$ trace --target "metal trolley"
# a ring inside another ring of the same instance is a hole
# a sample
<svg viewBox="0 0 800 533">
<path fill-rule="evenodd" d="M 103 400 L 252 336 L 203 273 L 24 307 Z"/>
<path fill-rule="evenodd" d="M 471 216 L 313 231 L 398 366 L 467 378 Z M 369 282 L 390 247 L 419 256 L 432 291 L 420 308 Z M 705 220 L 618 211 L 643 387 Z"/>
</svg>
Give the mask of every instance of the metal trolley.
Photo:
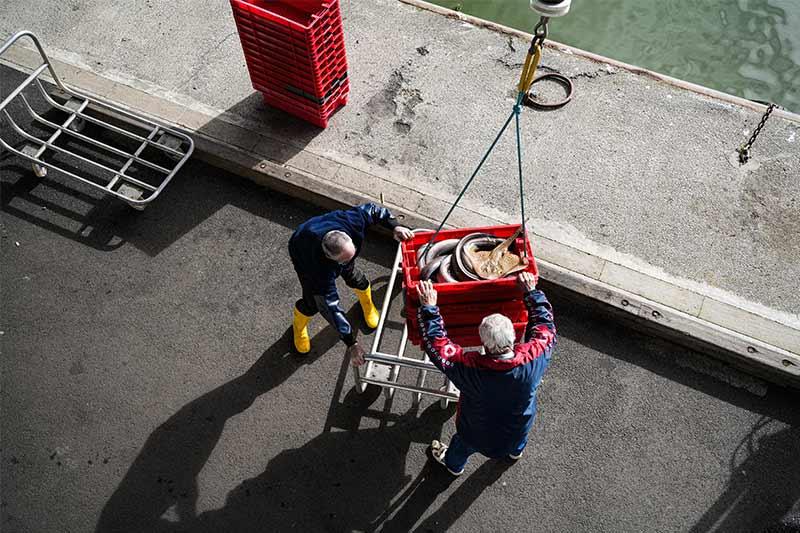
<svg viewBox="0 0 800 533">
<path fill-rule="evenodd" d="M 0 49 L 0 58 L 19 39 L 26 37 L 33 41 L 42 59 L 42 64 L 33 70 L 21 84 L 5 96 L 1 96 L 0 111 L 15 133 L 24 139 L 20 147 L 15 147 L 0 133 L 0 147 L 29 161 L 37 177 L 45 177 L 49 168 L 120 199 L 136 209 L 141 210 L 157 197 L 192 154 L 195 144 L 187 135 L 110 104 L 68 88 L 60 80 L 37 37 L 31 31 L 20 31 L 5 42 Z M 9 104 L 16 99 L 20 102 L 36 127 L 52 133 L 44 140 L 20 126 L 8 111 Z M 37 87 L 39 96 L 51 109 L 42 115 L 34 109 L 25 94 L 27 87 Z M 63 97 L 62 104 L 44 88 L 40 77 L 46 69 Z M 87 147 L 104 157 L 102 163 L 79 152 Z M 97 172 L 82 175 L 76 164 Z M 57 122 L 44 118 L 52 113 L 60 115 Z"/>
<path fill-rule="evenodd" d="M 408 340 L 408 323 L 404 324 L 399 344 L 395 353 L 387 353 L 380 351 L 393 291 L 401 268 L 402 254 L 401 244 L 399 244 L 386 290 L 379 320 L 370 352 L 365 355 L 366 364 L 361 367 L 352 367 L 356 391 L 362 394 L 369 384 L 382 387 L 388 400 L 392 398 L 396 389 L 407 391 L 413 393 L 413 404 L 419 404 L 423 395 L 428 395 L 439 398 L 441 407 L 446 408 L 450 402 L 457 402 L 459 398 L 459 391 L 424 354 L 422 359 L 404 356 Z M 415 384 L 399 383 L 400 371 L 404 368 L 418 371 Z M 425 387 L 428 372 L 438 374 L 443 380 L 441 388 Z"/>
</svg>

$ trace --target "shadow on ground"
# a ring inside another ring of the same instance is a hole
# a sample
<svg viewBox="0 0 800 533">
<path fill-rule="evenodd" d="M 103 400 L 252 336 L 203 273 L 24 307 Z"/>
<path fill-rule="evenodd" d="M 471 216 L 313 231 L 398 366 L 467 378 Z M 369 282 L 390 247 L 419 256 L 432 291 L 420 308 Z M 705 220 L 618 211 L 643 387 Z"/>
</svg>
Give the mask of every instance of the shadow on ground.
<svg viewBox="0 0 800 533">
<path fill-rule="evenodd" d="M 259 216 L 269 215 L 261 196 L 270 193 L 241 179 L 243 189 L 231 186 L 223 180 L 204 179 L 198 170 L 201 164 L 196 153 L 144 212 L 135 211 L 124 203 L 66 175 L 50 170 L 47 177 L 39 178 L 35 176 L 28 161 L 5 151 L 0 156 L 0 195 L 3 212 L 100 251 L 113 251 L 127 242 L 154 257 L 225 206 L 235 206 Z M 229 109 L 224 115 L 231 117 L 246 117 L 263 125 L 262 151 L 277 163 L 284 163 L 304 148 L 321 130 L 279 110 L 272 109 L 263 104 L 260 93 L 254 93 Z M 53 130 L 34 123 L 19 100 L 14 100 L 8 107 L 10 114 L 22 128 L 40 138 L 47 139 Z M 105 183 L 101 173 L 90 164 L 70 158 L 62 158 L 57 165 L 90 180 Z M 30 88 L 24 92 L 33 108 L 53 122 L 61 123 L 65 118 L 53 110 L 37 92 Z M 25 80 L 26 75 L 0 64 L 0 94 L 8 94 Z M 6 120 L 0 120 L 0 137 L 19 150 L 25 141 Z M 200 134 L 214 132 L 217 137 L 228 122 L 216 117 L 198 130 Z M 105 160 L 105 154 L 96 149 L 84 156 L 115 168 L 115 162 Z M 82 133 L 94 139 L 116 145 L 116 141 L 98 136 L 97 128 L 88 128 Z M 70 138 L 68 133 L 59 137 L 54 144 L 63 148 Z M 233 142 L 237 140 L 228 127 L 223 133 Z M 253 133 L 247 133 L 248 140 L 239 143 L 252 141 Z"/>
<path fill-rule="evenodd" d="M 308 531 L 358 529 L 368 531 L 408 531 L 424 515 L 438 495 L 448 488 L 453 478 L 429 462 L 413 480 L 406 473 L 406 458 L 412 443 L 427 443 L 440 436 L 442 426 L 453 414 L 452 410 L 441 410 L 436 403 L 421 413 L 414 408 L 402 415 L 391 414 L 391 401 L 380 411 L 371 408 L 381 391 L 370 387 L 363 395 L 351 388 L 339 403 L 349 365 L 343 360 L 326 425 L 328 429 L 302 447 L 283 451 L 269 462 L 263 474 L 243 482 L 229 493 L 224 508 L 196 515 L 197 477 L 219 440 L 227 420 L 249 408 L 258 396 L 283 383 L 300 365 L 311 364 L 338 341 L 334 332 L 328 327 L 312 339 L 317 354 L 303 359 L 289 354 L 290 331 L 272 345 L 245 374 L 189 403 L 153 432 L 101 514 L 97 532 L 153 531 L 158 532 L 198 531 L 283 531 L 293 529 Z M 426 524 L 435 524 L 437 530 L 454 522 L 487 487 L 498 479 L 509 465 L 488 461 L 451 494 L 446 505 L 425 521 L 420 529 L 427 530 Z M 362 416 L 382 417 L 380 428 L 358 430 Z"/>
<path fill-rule="evenodd" d="M 752 412 L 761 414 L 762 418 L 738 445 L 729 463 L 730 477 L 721 495 L 690 530 L 694 533 L 734 531 L 800 532 L 800 462 L 796 460 L 800 445 L 800 412 L 794 408 L 800 398 L 800 392 L 767 384 L 719 361 L 687 350 L 664 340 L 631 330 L 610 317 L 608 309 L 562 289 L 542 283 L 554 304 L 560 336 L 582 344 L 616 359 L 634 364 L 666 378 Z M 725 382 L 721 378 L 728 379 L 738 387 Z M 593 328 L 586 328 L 587 323 L 593 324 Z"/>
<path fill-rule="evenodd" d="M 765 417 L 757 424 L 740 444 L 730 462 L 730 479 L 725 490 L 691 530 L 692 533 L 701 533 L 731 531 L 800 532 L 800 463 L 797 459 L 797 452 L 800 447 L 800 427 L 791 427 L 774 430 L 771 419 Z"/>
<path fill-rule="evenodd" d="M 302 360 L 289 355 L 289 331 L 279 338 L 245 374 L 187 404 L 152 433 L 102 512 L 97 531 L 241 531 L 270 529 L 339 530 L 348 528 L 408 531 L 425 516 L 417 530 L 446 530 L 503 472 L 505 465 L 487 461 L 448 494 L 446 502 L 429 514 L 439 495 L 450 488 L 449 479 L 428 463 L 416 476 L 406 474 L 407 455 L 413 443 L 429 443 L 452 413 L 436 408 L 394 416 L 389 405 L 377 413 L 369 407 L 376 396 L 358 397 L 350 390 L 340 405 L 348 366 L 343 362 L 324 432 L 300 448 L 283 451 L 271 460 L 263 474 L 245 481 L 228 495 L 224 508 L 196 515 L 197 477 L 220 438 L 226 421 L 247 409 L 262 394 L 280 385 L 302 365 L 311 364 L 338 342 L 335 334 L 328 327 L 314 338 L 315 353 Z M 765 417 L 731 459 L 731 476 L 721 495 L 693 527 L 696 532 L 771 528 L 789 530 L 800 522 L 796 517 L 800 498 L 800 471 L 796 460 L 800 423 L 795 392 L 779 391 L 760 398 L 687 368 L 675 354 L 687 351 L 630 330 L 592 309 L 547 289 L 555 305 L 560 335 L 611 357 L 605 363 L 625 361 Z M 290 228 L 298 223 L 297 216 L 320 211 L 219 171 L 221 177 L 210 177 L 199 161 L 188 164 L 156 201 L 141 213 L 62 177 L 35 178 L 28 166 L 4 153 L 0 157 L 2 212 L 89 247 L 111 253 L 126 242 L 154 257 L 224 207 L 231 206 Z M 294 146 L 275 157 L 288 159 L 316 134 L 283 117 Z M 382 428 L 357 430 L 361 416 L 383 416 Z M 242 114 L 257 103 L 251 96 L 229 112 Z M 386 265 L 386 254 L 366 249 L 365 258 Z M 162 517 L 173 508 L 177 523 Z M 390 329 L 401 329 L 401 323 L 389 322 Z M 784 423 L 783 428 L 771 428 L 772 421 Z"/>
<path fill-rule="evenodd" d="M 255 91 L 220 114 L 198 129 L 197 132 L 223 141 L 236 147 L 256 152 L 279 164 L 284 164 L 300 152 L 324 130 L 290 114 L 266 104 L 260 92 Z M 247 129 L 245 130 L 230 126 L 240 124 Z"/>
<path fill-rule="evenodd" d="M 487 460 L 461 482 L 453 484 L 451 478 L 429 459 L 418 474 L 409 474 L 408 463 L 412 444 L 426 444 L 441 435 L 442 426 L 453 414 L 434 405 L 420 413 L 413 409 L 400 415 L 392 412 L 390 401 L 381 410 L 372 407 L 381 392 L 373 388 L 361 396 L 345 386 L 348 370 L 347 361 L 342 362 L 323 433 L 299 448 L 284 450 L 274 457 L 259 476 L 244 480 L 228 494 L 223 508 L 196 514 L 197 477 L 220 437 L 226 421 L 249 407 L 258 396 L 282 384 L 300 366 L 312 363 L 337 343 L 335 333 L 328 327 L 312 339 L 316 351 L 305 360 L 289 355 L 290 330 L 271 346 L 247 373 L 185 406 L 152 434 L 102 513 L 96 532 L 156 531 L 161 532 L 298 530 L 305 531 L 446 531 L 489 487 L 501 478 L 510 465 Z M 731 477 L 724 491 L 691 530 L 697 532 L 740 530 L 790 531 L 800 498 L 800 474 L 795 457 L 799 440 L 797 414 L 787 408 L 786 396 L 797 396 L 790 391 L 776 390 L 774 398 L 760 398 L 674 364 L 650 346 L 654 340 L 626 329 L 589 310 L 573 309 L 573 303 L 564 301 L 560 335 L 641 366 L 746 409 L 762 413 L 763 418 L 731 458 Z M 608 338 L 587 338 L 583 333 L 587 321 L 598 322 L 607 328 Z M 359 429 L 363 416 L 381 419 L 379 428 Z M 625 349 L 613 344 L 622 336 L 630 342 Z M 355 304 L 348 314 L 355 319 L 359 309 Z"/>
</svg>

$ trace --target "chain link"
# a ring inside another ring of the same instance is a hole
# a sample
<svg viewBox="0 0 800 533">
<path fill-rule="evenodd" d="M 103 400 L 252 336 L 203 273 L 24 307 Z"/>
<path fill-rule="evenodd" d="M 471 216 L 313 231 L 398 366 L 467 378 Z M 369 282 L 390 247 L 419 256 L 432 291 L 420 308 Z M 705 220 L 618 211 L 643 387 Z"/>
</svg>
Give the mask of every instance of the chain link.
<svg viewBox="0 0 800 533">
<path fill-rule="evenodd" d="M 541 47 L 546 39 L 548 35 L 548 29 L 549 17 L 542 16 L 539 21 L 534 28 L 534 36 L 531 43 L 530 49 L 530 53 L 533 53 L 537 45 Z"/>
<path fill-rule="evenodd" d="M 750 158 L 750 150 L 753 144 L 759 135 L 762 129 L 773 111 L 777 106 L 771 102 L 768 106 L 761 119 L 748 141 L 737 150 L 739 154 L 739 160 L 742 165 L 748 162 Z"/>
</svg>

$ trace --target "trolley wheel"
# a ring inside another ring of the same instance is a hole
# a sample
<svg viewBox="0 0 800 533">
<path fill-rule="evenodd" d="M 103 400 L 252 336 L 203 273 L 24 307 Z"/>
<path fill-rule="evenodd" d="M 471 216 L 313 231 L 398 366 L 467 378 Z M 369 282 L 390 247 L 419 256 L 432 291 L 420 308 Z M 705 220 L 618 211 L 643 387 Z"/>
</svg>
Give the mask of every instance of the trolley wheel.
<svg viewBox="0 0 800 533">
<path fill-rule="evenodd" d="M 85 119 L 80 118 L 76 118 L 69 124 L 69 129 L 77 133 L 81 133 L 85 129 L 86 123 Z"/>
<path fill-rule="evenodd" d="M 47 176 L 47 167 L 42 166 L 35 163 L 32 163 L 32 169 L 35 175 L 40 178 L 43 178 Z"/>
<path fill-rule="evenodd" d="M 141 204 L 134 204 L 130 203 L 132 204 L 128 204 L 131 208 L 137 211 L 142 211 L 144 210 L 146 206 Z"/>
</svg>

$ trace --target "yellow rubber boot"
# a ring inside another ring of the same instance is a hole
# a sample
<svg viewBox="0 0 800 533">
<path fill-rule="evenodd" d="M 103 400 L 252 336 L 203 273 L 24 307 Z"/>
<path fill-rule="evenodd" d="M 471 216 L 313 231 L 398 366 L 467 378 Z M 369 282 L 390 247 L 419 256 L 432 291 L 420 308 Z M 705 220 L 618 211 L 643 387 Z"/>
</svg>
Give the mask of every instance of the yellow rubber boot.
<svg viewBox="0 0 800 533">
<path fill-rule="evenodd" d="M 294 308 L 293 329 L 293 336 L 294 346 L 298 353 L 305 354 L 309 352 L 311 348 L 310 342 L 310 338 L 308 333 L 307 326 L 311 318 L 303 314 L 296 307 Z"/>
<path fill-rule="evenodd" d="M 361 305 L 365 321 L 368 327 L 372 329 L 377 328 L 380 316 L 380 315 L 376 307 L 374 306 L 371 295 L 371 287 L 369 286 L 364 290 L 354 289 Z"/>
</svg>

